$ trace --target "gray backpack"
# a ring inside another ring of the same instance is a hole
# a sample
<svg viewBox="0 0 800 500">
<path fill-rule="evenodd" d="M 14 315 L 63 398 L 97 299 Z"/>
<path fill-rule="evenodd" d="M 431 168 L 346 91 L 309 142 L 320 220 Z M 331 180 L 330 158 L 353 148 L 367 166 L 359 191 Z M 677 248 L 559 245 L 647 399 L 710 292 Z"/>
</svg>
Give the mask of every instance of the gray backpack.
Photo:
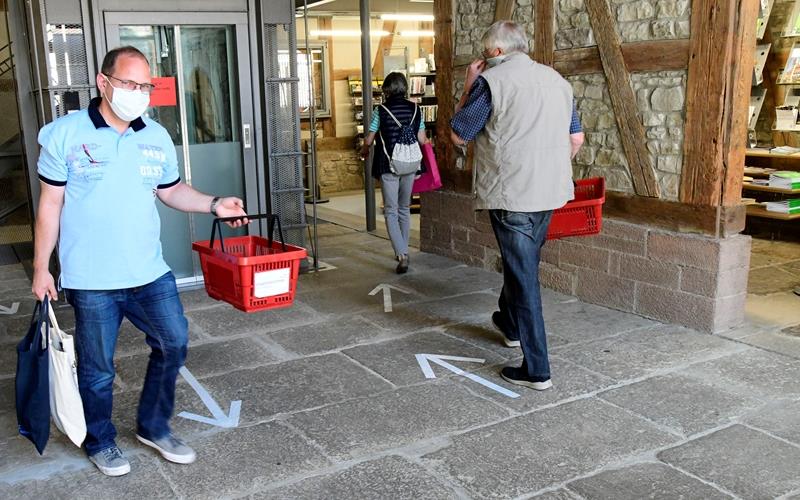
<svg viewBox="0 0 800 500">
<path fill-rule="evenodd" d="M 415 105 L 414 112 L 411 121 L 408 125 L 402 125 L 386 106 L 382 105 L 381 106 L 395 122 L 400 129 L 400 135 L 398 141 L 396 142 L 391 156 L 387 153 L 386 143 L 380 131 L 379 132 L 384 152 L 389 161 L 390 169 L 393 174 L 400 176 L 412 174 L 416 173 L 420 169 L 422 158 L 422 154 L 415 131 L 411 128 L 417 113 L 418 106 Z"/>
</svg>

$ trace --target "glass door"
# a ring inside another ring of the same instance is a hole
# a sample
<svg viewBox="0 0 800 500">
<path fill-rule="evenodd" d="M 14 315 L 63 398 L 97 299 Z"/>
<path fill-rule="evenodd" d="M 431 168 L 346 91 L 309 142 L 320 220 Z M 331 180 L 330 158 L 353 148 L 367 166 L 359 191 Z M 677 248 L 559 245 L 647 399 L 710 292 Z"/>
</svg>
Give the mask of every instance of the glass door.
<svg viewBox="0 0 800 500">
<path fill-rule="evenodd" d="M 255 158 L 252 141 L 253 106 L 252 101 L 246 16 L 233 14 L 202 14 L 182 13 L 173 20 L 170 13 L 111 13 L 105 12 L 107 47 L 131 45 L 142 51 L 149 60 L 156 89 L 152 95 L 148 115 L 167 129 L 175 145 L 182 180 L 200 191 L 211 194 L 241 197 L 248 207 L 258 207 L 255 177 Z M 206 214 L 185 214 L 159 204 L 162 226 L 162 241 L 164 256 L 181 285 L 190 285 L 202 279 L 199 262 L 191 247 L 192 241 L 209 239 L 213 217 Z"/>
</svg>

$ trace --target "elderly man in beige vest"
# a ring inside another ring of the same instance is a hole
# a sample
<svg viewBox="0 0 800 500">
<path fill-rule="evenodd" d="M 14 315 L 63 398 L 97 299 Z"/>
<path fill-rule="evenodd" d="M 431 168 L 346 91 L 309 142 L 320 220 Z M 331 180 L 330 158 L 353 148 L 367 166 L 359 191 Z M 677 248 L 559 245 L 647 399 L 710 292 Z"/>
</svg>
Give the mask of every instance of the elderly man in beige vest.
<svg viewBox="0 0 800 500">
<path fill-rule="evenodd" d="M 511 21 L 501 21 L 492 25 L 483 37 L 484 53 L 468 67 L 465 88 L 469 91 L 463 95 L 451 124 L 453 142 L 462 145 L 471 140 L 475 141 L 475 180 L 476 210 L 488 210 L 503 261 L 504 283 L 497 311 L 492 314 L 493 325 L 502 332 L 506 347 L 522 347 L 524 359 L 521 367 L 504 367 L 500 374 L 508 382 L 543 391 L 552 386 L 538 274 L 541 247 L 544 243 L 552 212 L 573 198 L 571 158 L 576 154 L 584 139 L 574 105 L 571 85 L 553 69 L 535 62 L 528 55 L 528 39 L 522 27 Z"/>
</svg>

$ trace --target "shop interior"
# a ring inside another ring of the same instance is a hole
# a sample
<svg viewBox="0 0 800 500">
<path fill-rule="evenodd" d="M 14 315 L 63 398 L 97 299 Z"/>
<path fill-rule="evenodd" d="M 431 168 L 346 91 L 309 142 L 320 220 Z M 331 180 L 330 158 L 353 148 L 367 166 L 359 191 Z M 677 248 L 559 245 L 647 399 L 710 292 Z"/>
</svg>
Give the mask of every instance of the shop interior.
<svg viewBox="0 0 800 500">
<path fill-rule="evenodd" d="M 434 58 L 433 2 L 416 0 L 378 0 L 369 3 L 372 85 L 365 85 L 361 77 L 361 24 L 358 0 L 322 0 L 297 9 L 297 38 L 303 135 L 306 151 L 310 146 L 310 128 L 309 103 L 313 94 L 316 135 L 314 159 L 317 165 L 317 210 L 320 219 L 356 229 L 365 229 L 366 212 L 364 166 L 359 156 L 363 138 L 363 96 L 371 87 L 373 106 L 379 105 L 382 99 L 381 86 L 384 77 L 393 71 L 401 72 L 408 78 L 410 99 L 419 103 L 429 138 L 434 137 L 438 107 L 435 95 L 436 62 Z M 419 232 L 419 206 L 416 197 L 412 202 L 412 244 L 417 245 Z M 376 183 L 375 189 L 377 228 L 378 235 L 383 231 L 380 186 Z M 312 68 L 312 89 L 308 88 L 308 66 Z"/>
<path fill-rule="evenodd" d="M 800 106 L 800 0 L 760 0 L 760 13 L 756 31 L 756 51 L 749 110 L 748 141 L 745 164 L 742 198 L 747 205 L 746 233 L 753 237 L 750 274 L 748 288 L 750 314 L 756 317 L 768 317 L 778 322 L 788 321 L 785 315 L 798 315 L 797 299 L 800 294 L 800 124 L 797 119 Z"/>
</svg>

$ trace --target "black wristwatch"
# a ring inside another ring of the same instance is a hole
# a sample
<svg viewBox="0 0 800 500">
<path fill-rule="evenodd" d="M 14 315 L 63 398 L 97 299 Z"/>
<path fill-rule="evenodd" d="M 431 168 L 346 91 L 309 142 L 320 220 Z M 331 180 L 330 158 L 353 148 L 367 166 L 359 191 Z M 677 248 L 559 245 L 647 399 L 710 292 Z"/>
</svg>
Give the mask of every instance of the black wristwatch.
<svg viewBox="0 0 800 500">
<path fill-rule="evenodd" d="M 214 197 L 210 205 L 210 213 L 216 217 L 218 215 L 216 211 L 218 205 L 221 199 L 220 197 Z"/>
</svg>

